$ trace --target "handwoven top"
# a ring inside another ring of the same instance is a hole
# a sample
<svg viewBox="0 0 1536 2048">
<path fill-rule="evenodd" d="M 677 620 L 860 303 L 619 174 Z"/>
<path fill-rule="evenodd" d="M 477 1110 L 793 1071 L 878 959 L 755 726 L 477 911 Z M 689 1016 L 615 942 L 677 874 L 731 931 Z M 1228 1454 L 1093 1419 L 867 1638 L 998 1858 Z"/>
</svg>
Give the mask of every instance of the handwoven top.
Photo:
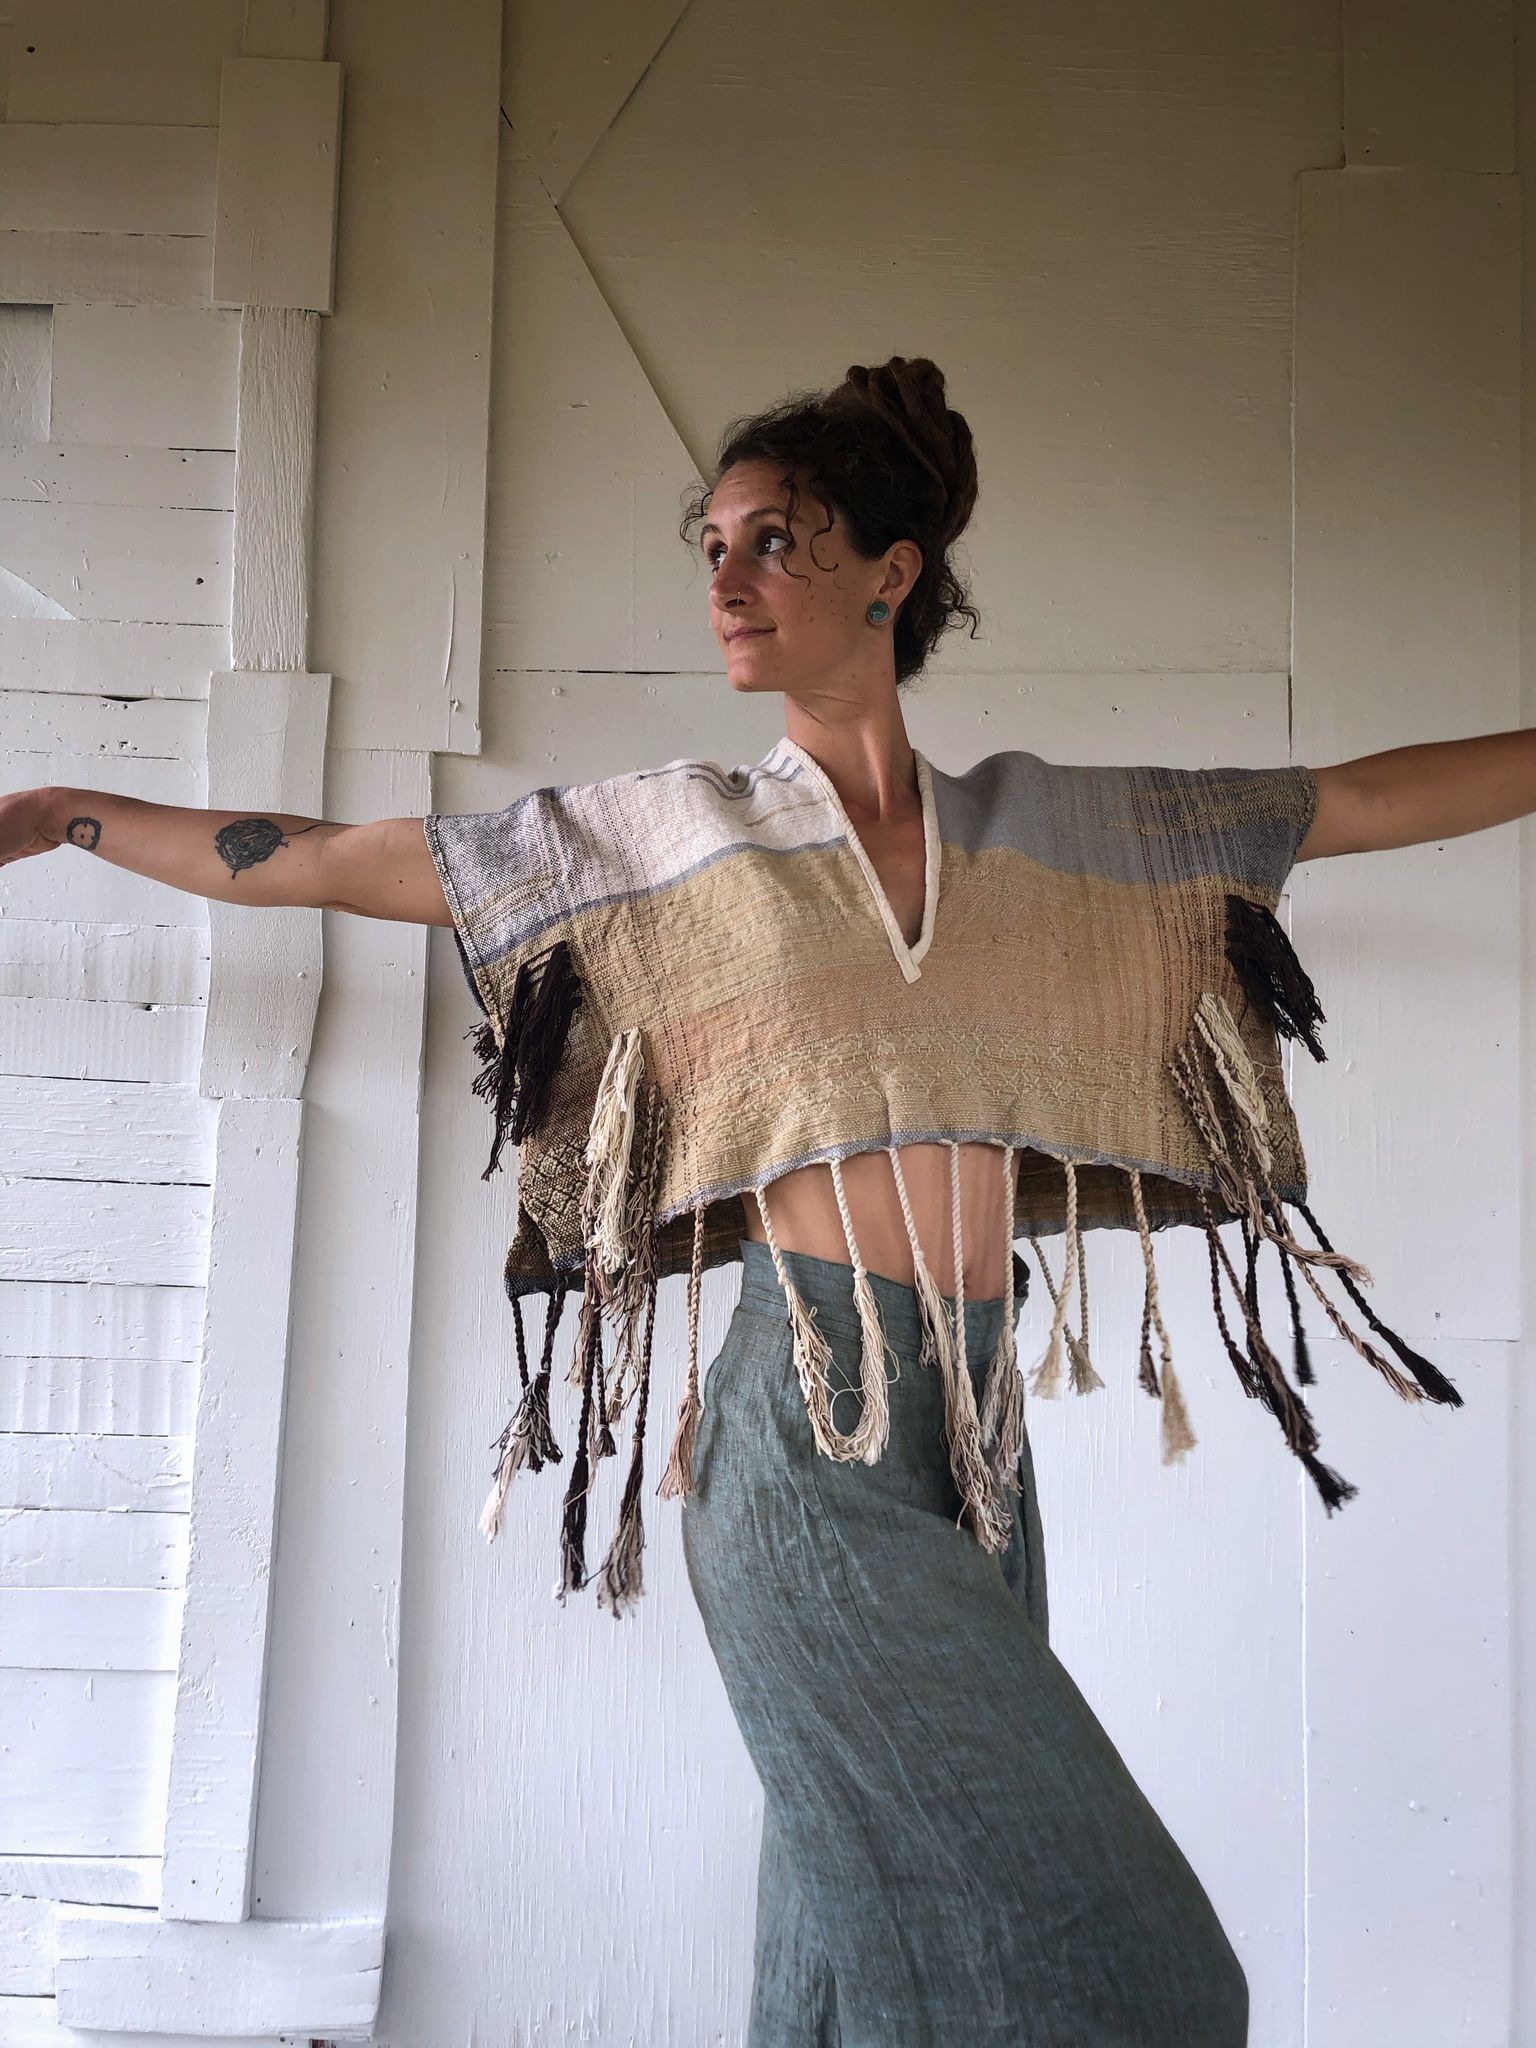
<svg viewBox="0 0 1536 2048">
<path fill-rule="evenodd" d="M 1198 1219 L 1194 1188 L 1220 1193 L 1210 1161 L 1168 1068 L 1204 990 L 1228 998 L 1268 1105 L 1276 1192 L 1285 1200 L 1305 1192 L 1305 1159 L 1285 1091 L 1275 1031 L 1238 987 L 1225 950 L 1229 892 L 1272 911 L 1316 809 L 1316 781 L 1308 767 L 1062 766 L 1020 749 L 996 752 L 956 775 L 917 755 L 928 853 L 923 931 L 910 949 L 828 777 L 787 735 L 748 767 L 685 758 L 595 782 L 539 787 L 498 810 L 425 819 L 470 985 L 501 1042 L 518 973 L 564 939 L 581 995 L 542 1123 L 521 1146 L 519 1235 L 508 1264 L 508 1287 L 532 1291 L 581 1266 L 580 1196 L 592 1106 L 614 1038 L 633 1028 L 667 1113 L 657 1203 L 663 1273 L 688 1264 L 689 1212 L 706 1205 L 706 1265 L 739 1257 L 743 1193 L 794 1167 L 879 1146 L 958 1137 L 1019 1148 L 1018 1225 L 1047 1234 L 1063 1229 L 1061 1159 L 1079 1162 L 1079 1217 L 1086 1226 L 1135 1227 L 1121 1167 L 1141 1169 L 1152 1227 Z"/>
</svg>

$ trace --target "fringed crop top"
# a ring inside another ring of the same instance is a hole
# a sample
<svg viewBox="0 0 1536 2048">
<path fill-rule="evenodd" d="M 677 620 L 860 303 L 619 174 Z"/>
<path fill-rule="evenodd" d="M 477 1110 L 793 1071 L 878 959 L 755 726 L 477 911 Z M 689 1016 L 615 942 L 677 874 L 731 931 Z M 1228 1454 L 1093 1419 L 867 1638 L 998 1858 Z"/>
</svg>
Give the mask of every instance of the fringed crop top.
<svg viewBox="0 0 1536 2048">
<path fill-rule="evenodd" d="M 1360 1290 L 1369 1272 L 1330 1244 L 1308 1207 L 1305 1158 L 1283 1078 L 1281 1037 L 1324 1059 L 1317 996 L 1274 912 L 1318 802 L 1311 769 L 1057 765 L 1020 749 L 993 753 L 958 775 L 916 755 L 926 845 L 923 929 L 910 946 L 828 775 L 788 736 L 750 767 L 688 758 L 590 783 L 540 787 L 494 811 L 424 819 L 467 980 L 480 1010 L 473 1087 L 494 1109 L 489 1178 L 508 1142 L 519 1150 L 515 1229 L 505 1263 L 522 1395 L 502 1434 L 481 1528 L 494 1536 L 516 1471 L 564 1461 L 549 1411 L 554 1344 L 566 1293 L 581 1294 L 569 1381 L 581 1403 L 561 1524 L 560 1599 L 590 1582 L 617 1616 L 641 1593 L 643 1456 L 656 1285 L 671 1272 L 689 1274 L 690 1361 L 661 1495 L 688 1491 L 699 1415 L 698 1306 L 702 1272 L 739 1257 L 748 1198 L 758 1204 L 783 1288 L 795 1360 L 818 1450 L 832 1458 L 877 1460 L 884 1442 L 887 1351 L 840 1185 L 843 1158 L 888 1149 L 911 1240 L 926 1364 L 940 1369 L 961 1518 L 986 1549 L 1007 1543 L 1026 1396 L 1102 1386 L 1088 1349 L 1085 1228 L 1136 1230 L 1146 1274 L 1138 1380 L 1160 1404 L 1164 1463 L 1194 1446 L 1159 1307 L 1151 1234 L 1181 1224 L 1205 1233 L 1219 1334 L 1244 1392 L 1268 1405 L 1330 1513 L 1357 1490 L 1321 1461 L 1312 1417 L 1259 1324 L 1255 1269 L 1263 1244 L 1276 1249 L 1290 1306 L 1295 1382 L 1312 1383 L 1296 1288 L 1298 1273 L 1338 1333 L 1405 1399 L 1461 1404 L 1452 1383 L 1379 1321 Z M 964 1302 L 940 1294 L 911 1223 L 898 1148 L 916 1141 L 994 1144 L 1012 1203 L 1004 1326 L 978 1402 L 964 1356 Z M 837 1187 L 863 1329 L 861 1421 L 848 1433 L 832 1427 L 825 1344 L 775 1245 L 763 1189 L 785 1171 L 824 1161 Z M 590 1476 L 632 1404 L 632 1450 L 615 1533 L 597 1574 L 584 1562 Z M 1029 1281 L 1012 1239 L 1030 1242 L 1054 1307 L 1049 1342 L 1026 1381 L 1015 1352 L 1015 1290 Z M 533 1293 L 546 1298 L 541 1357 L 530 1373 L 521 1306 Z M 1379 1345 L 1352 1326 L 1320 1280 L 1331 1272 Z M 1216 1226 L 1238 1221 L 1246 1269 L 1240 1275 Z M 1063 1238 L 1059 1281 L 1039 1240 Z"/>
</svg>

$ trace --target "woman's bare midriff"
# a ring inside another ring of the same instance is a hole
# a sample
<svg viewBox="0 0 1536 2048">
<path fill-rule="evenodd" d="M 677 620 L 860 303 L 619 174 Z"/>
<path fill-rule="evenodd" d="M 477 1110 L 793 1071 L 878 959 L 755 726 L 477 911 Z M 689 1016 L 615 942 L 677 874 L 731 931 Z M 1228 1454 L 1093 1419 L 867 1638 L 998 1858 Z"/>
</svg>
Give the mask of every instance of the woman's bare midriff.
<svg viewBox="0 0 1536 2048">
<path fill-rule="evenodd" d="M 962 1143 L 959 1156 L 965 1295 L 971 1301 L 1003 1295 L 1011 1246 L 1005 1202 L 1002 1147 L 979 1143 Z M 855 1154 L 842 1161 L 843 1182 L 858 1248 L 866 1269 L 910 1286 L 914 1281 L 912 1253 L 889 1155 L 884 1149 Z M 763 1189 L 779 1247 L 846 1264 L 851 1258 L 828 1164 L 820 1162 L 784 1173 Z M 955 1293 L 950 1194 L 950 1147 L 932 1142 L 901 1145 L 900 1157 L 919 1244 L 942 1293 Z M 743 1196 L 747 1236 L 768 1242 L 754 1195 Z"/>
</svg>

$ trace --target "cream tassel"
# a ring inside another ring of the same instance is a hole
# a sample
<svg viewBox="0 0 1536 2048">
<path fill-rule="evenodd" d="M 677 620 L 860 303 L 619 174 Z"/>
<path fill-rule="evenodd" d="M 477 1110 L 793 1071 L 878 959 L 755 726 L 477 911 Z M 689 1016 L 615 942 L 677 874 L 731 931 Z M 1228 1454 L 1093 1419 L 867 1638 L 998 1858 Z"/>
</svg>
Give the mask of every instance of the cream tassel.
<svg viewBox="0 0 1536 2048">
<path fill-rule="evenodd" d="M 1002 1147 L 1005 1209 L 1004 1239 L 1005 1287 L 1002 1324 L 987 1374 L 981 1416 L 983 1447 L 992 1464 L 995 1480 L 1016 1495 L 1020 1492 L 1019 1466 L 1024 1436 L 1025 1402 L 1024 1380 L 1018 1366 L 1015 1324 L 1016 1314 L 1013 1262 L 1015 1179 L 1013 1164 L 1016 1149 L 1011 1144 Z"/>
<path fill-rule="evenodd" d="M 1071 1384 L 1074 1392 L 1081 1395 L 1103 1387 L 1105 1383 L 1094 1367 L 1088 1348 L 1089 1330 L 1089 1313 L 1086 1250 L 1080 1224 L 1076 1228 L 1076 1262 L 1079 1286 L 1080 1326 L 1075 1334 L 1068 1325 L 1063 1331 L 1071 1359 Z"/>
<path fill-rule="evenodd" d="M 899 1373 L 899 1362 L 890 1350 L 875 1294 L 858 1246 L 846 1196 L 840 1159 L 834 1157 L 828 1162 L 853 1269 L 853 1292 L 861 1329 L 861 1420 L 849 1441 L 861 1443 L 860 1459 L 869 1465 L 878 1461 L 889 1438 L 889 1378 L 886 1365 L 888 1355 Z"/>
<path fill-rule="evenodd" d="M 1146 1276 L 1141 1342 L 1142 1380 L 1150 1392 L 1159 1394 L 1160 1404 L 1162 1464 L 1174 1463 L 1197 1444 L 1174 1368 L 1170 1342 L 1161 1313 L 1151 1233 L 1146 1214 L 1139 1170 L 1128 1168 Z M 1155 1326 L 1161 1355 L 1161 1374 L 1153 1370 L 1148 1331 Z"/>
<path fill-rule="evenodd" d="M 635 1098 L 643 1062 L 640 1031 L 633 1027 L 617 1035 L 612 1042 L 592 1114 L 585 1151 L 588 1179 L 584 1209 L 592 1217 L 588 1244 L 604 1274 L 615 1274 L 623 1267 L 632 1252 L 625 1228 L 629 1207 L 629 1164 L 635 1129 Z"/>
<path fill-rule="evenodd" d="M 1059 1398 L 1067 1304 L 1075 1279 L 1080 1237 L 1077 1227 L 1077 1185 L 1074 1162 L 1063 1160 L 1066 1182 L 1066 1212 L 1064 1228 L 1064 1270 L 1059 1290 L 1054 1284 L 1041 1246 L 1034 1234 L 1029 1237 L 1054 1305 L 1053 1317 L 1045 1351 L 1033 1369 L 1029 1381 L 1029 1392 L 1043 1398 Z"/>
<path fill-rule="evenodd" d="M 707 1206 L 701 1202 L 694 1211 L 694 1230 L 688 1294 L 689 1339 L 687 1381 L 667 1465 L 658 1489 L 659 1497 L 670 1498 L 693 1492 L 693 1463 L 702 1408 L 699 1368 L 699 1328 L 705 1212 Z"/>
<path fill-rule="evenodd" d="M 762 1185 L 753 1188 L 780 1284 L 786 1296 L 795 1365 L 817 1450 L 837 1462 L 860 1461 L 863 1448 L 856 1433 L 844 1436 L 832 1423 L 828 1368 L 833 1361 L 830 1346 L 815 1322 L 815 1309 L 807 1304 L 788 1273 L 767 1206 Z"/>
<path fill-rule="evenodd" d="M 945 1388 L 946 1423 L 950 1442 L 952 1473 L 978 1543 L 987 1551 L 1005 1550 L 1012 1536 L 1012 1511 L 996 1486 L 983 1449 L 981 1426 L 967 1354 L 959 1142 L 949 1141 L 950 1183 L 954 1285 L 954 1342 L 940 1362 L 946 1367 Z"/>
</svg>

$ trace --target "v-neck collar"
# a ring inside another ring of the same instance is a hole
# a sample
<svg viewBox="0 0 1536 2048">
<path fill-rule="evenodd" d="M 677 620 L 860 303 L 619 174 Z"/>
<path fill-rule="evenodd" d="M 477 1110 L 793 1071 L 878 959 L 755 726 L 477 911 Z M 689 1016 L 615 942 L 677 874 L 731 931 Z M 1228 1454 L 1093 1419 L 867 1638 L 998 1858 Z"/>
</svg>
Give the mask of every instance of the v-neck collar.
<svg viewBox="0 0 1536 2048">
<path fill-rule="evenodd" d="M 913 749 L 924 827 L 924 899 L 919 937 L 909 946 L 877 872 L 844 807 L 835 785 L 819 762 L 787 734 L 778 741 L 769 756 L 794 760 L 806 770 L 833 812 L 849 848 L 858 863 L 885 928 L 897 964 L 908 983 L 919 979 L 922 961 L 932 942 L 939 892 L 941 849 L 930 763 L 920 751 Z"/>
</svg>

